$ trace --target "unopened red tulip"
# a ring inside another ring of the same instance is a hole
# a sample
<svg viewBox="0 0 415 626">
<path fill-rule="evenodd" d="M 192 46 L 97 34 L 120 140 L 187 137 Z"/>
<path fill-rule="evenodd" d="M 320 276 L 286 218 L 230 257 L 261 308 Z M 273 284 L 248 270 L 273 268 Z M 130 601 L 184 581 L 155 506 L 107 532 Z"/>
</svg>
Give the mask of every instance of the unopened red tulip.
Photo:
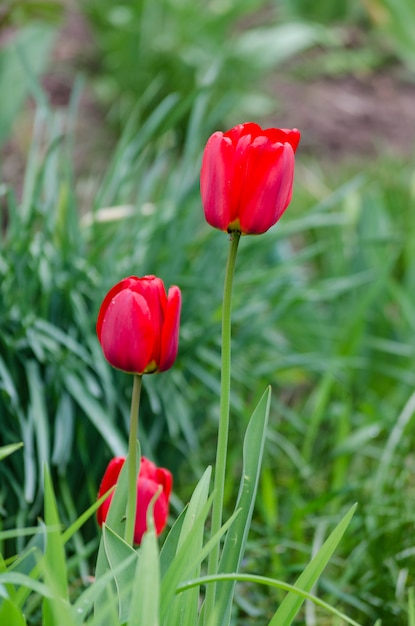
<svg viewBox="0 0 415 626">
<path fill-rule="evenodd" d="M 154 276 L 137 277 L 131 276 L 120 281 L 107 294 L 100 308 L 96 327 L 98 338 L 105 356 L 111 365 L 126 372 L 137 374 L 150 373 L 167 370 L 172 366 L 177 356 L 181 301 L 180 289 L 175 286 L 170 287 L 167 296 L 162 280 Z"/>
<path fill-rule="evenodd" d="M 224 133 L 216 132 L 209 138 L 204 151 L 200 177 L 202 202 L 206 219 L 211 226 L 227 232 L 235 231 L 244 234 L 259 234 L 265 232 L 279 220 L 291 201 L 294 171 L 294 155 L 300 139 L 300 132 L 296 129 L 263 129 L 255 123 L 246 123 L 239 125 Z"/>
<path fill-rule="evenodd" d="M 155 502 L 153 511 L 155 528 L 157 535 L 161 534 L 167 523 L 169 508 L 169 502 L 172 486 L 172 475 L 167 469 L 158 467 L 146 457 L 142 457 L 137 482 L 137 499 L 134 535 L 134 541 L 136 545 L 140 544 L 147 527 L 147 512 L 149 504 L 161 486 L 161 492 Z M 120 472 L 125 461 L 125 457 L 115 457 L 110 462 L 106 470 L 99 489 L 98 498 L 102 496 L 112 487 L 116 485 Z M 114 492 L 112 492 L 97 511 L 97 519 L 100 526 L 105 523 Z"/>
</svg>

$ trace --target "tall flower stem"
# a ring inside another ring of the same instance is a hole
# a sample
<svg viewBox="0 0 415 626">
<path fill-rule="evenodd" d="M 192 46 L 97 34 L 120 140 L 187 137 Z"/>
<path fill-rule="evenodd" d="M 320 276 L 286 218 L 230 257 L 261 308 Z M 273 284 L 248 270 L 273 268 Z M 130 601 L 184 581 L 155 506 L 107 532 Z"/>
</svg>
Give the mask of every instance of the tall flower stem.
<svg viewBox="0 0 415 626">
<path fill-rule="evenodd" d="M 125 529 L 124 538 L 129 545 L 133 545 L 136 512 L 137 492 L 137 446 L 138 424 L 138 417 L 141 391 L 142 381 L 142 376 L 134 373 L 133 387 L 131 405 L 128 451 L 128 485 Z"/>
<path fill-rule="evenodd" d="M 215 469 L 214 492 L 212 510 L 211 536 L 215 535 L 221 528 L 222 520 L 226 467 L 229 424 L 230 398 L 231 368 L 231 315 L 232 291 L 235 263 L 240 236 L 240 232 L 234 232 L 231 236 L 225 279 L 222 309 L 222 342 L 221 365 L 221 387 L 219 423 Z M 207 585 L 205 609 L 205 624 L 212 613 L 214 607 L 216 591 L 216 584 Z M 219 560 L 220 547 L 218 542 L 212 550 L 209 556 L 208 567 L 208 575 L 213 575 L 217 573 Z"/>
</svg>

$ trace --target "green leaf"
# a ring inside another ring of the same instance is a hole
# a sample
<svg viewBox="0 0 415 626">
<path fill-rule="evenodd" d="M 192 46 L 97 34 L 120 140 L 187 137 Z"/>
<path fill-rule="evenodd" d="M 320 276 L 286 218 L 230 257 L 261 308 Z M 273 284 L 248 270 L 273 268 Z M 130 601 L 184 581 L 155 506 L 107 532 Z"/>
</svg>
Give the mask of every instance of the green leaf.
<svg viewBox="0 0 415 626">
<path fill-rule="evenodd" d="M 8 597 L 11 600 L 13 600 L 13 604 L 18 605 L 16 601 L 16 594 L 15 589 L 13 585 L 8 585 L 0 584 L 0 598 L 4 598 Z M 0 551 L 0 574 L 6 572 L 7 572 L 7 566 L 5 561 Z"/>
<path fill-rule="evenodd" d="M 191 532 L 196 520 L 206 504 L 208 498 L 211 473 L 210 466 L 205 472 L 194 491 L 190 500 L 182 526 L 177 548 L 179 550 Z M 174 600 L 173 606 L 169 612 L 169 626 L 184 626 L 188 625 L 192 626 L 196 624 L 197 620 L 199 605 L 199 588 L 193 588 L 187 592 L 179 595 Z M 192 538 L 187 547 L 189 554 L 199 554 L 203 546 L 204 526 L 199 526 L 198 531 L 192 534 Z M 199 561 L 194 570 L 187 575 L 194 578 L 200 576 L 201 564 Z"/>
<path fill-rule="evenodd" d="M 41 523 L 39 527 L 33 528 L 32 532 L 36 533 L 30 540 L 18 557 L 10 567 L 11 571 L 30 576 L 32 579 L 38 579 L 41 574 L 41 564 L 38 558 L 45 553 L 47 538 L 47 532 L 59 531 L 59 527 L 55 527 L 46 528 L 45 524 Z M 22 608 L 25 602 L 31 591 L 29 587 L 22 585 L 17 589 L 15 599 L 16 605 Z"/>
<path fill-rule="evenodd" d="M 238 512 L 237 510 L 214 536 L 207 542 L 199 552 L 193 553 L 190 551 L 194 538 L 204 526 L 208 514 L 212 504 L 212 495 L 199 513 L 189 534 L 184 541 L 162 580 L 161 593 L 161 621 L 168 626 L 167 616 L 171 606 L 171 602 L 176 592 L 179 582 L 187 578 L 209 554 L 212 549 L 226 532 L 237 516 Z"/>
<path fill-rule="evenodd" d="M 8 456 L 12 454 L 23 446 L 23 442 L 20 442 L 15 444 L 11 444 L 4 446 L 0 447 L 0 460 L 2 460 Z"/>
<path fill-rule="evenodd" d="M 14 383 L 13 377 L 6 366 L 4 361 L 0 356 L 0 389 L 5 392 L 8 397 L 10 402 L 13 407 L 17 407 L 19 404 L 19 396 Z"/>
<path fill-rule="evenodd" d="M 66 563 L 66 559 L 60 530 L 61 524 L 51 478 L 48 468 L 46 466 L 44 475 L 45 522 L 48 529 L 51 529 L 47 536 L 45 559 L 47 567 L 53 573 L 56 590 L 59 590 L 59 594 L 66 599 L 68 598 L 68 584 Z"/>
<path fill-rule="evenodd" d="M 245 549 L 254 507 L 262 461 L 267 427 L 270 407 L 271 389 L 269 386 L 261 398 L 249 422 L 244 439 L 243 454 L 243 465 L 241 481 L 235 510 L 240 510 L 239 514 L 230 529 L 226 537 L 219 566 L 219 573 L 238 572 Z M 218 586 L 215 607 L 215 614 L 220 621 L 216 622 L 224 626 L 230 623 L 233 596 L 235 583 L 231 581 L 225 582 Z"/>
<path fill-rule="evenodd" d="M 114 579 L 118 595 L 119 613 L 121 622 L 126 621 L 129 611 L 131 596 L 132 585 L 134 581 L 134 574 L 136 569 L 137 553 L 122 537 L 104 524 L 103 527 L 103 539 L 105 551 L 109 566 L 114 575 Z M 118 566 L 126 561 L 130 564 L 121 570 L 117 570 Z M 134 554 L 136 558 L 130 561 L 129 557 Z"/>
<path fill-rule="evenodd" d="M 113 570 L 107 570 L 100 578 L 95 580 L 79 597 L 76 601 L 73 608 L 78 616 L 78 620 L 80 624 L 84 622 L 84 616 L 88 614 L 94 604 L 94 615 L 93 622 L 94 626 L 110 626 L 113 624 L 119 626 L 120 622 L 118 612 L 118 608 L 117 597 L 114 588 L 114 575 L 117 576 L 125 569 L 129 568 L 131 563 L 136 561 L 136 554 L 132 554 L 122 562 Z"/>
<path fill-rule="evenodd" d="M 26 621 L 23 615 L 13 602 L 7 598 L 2 598 L 0 606 L 0 623 L 9 626 L 26 626 Z"/>
<path fill-rule="evenodd" d="M 45 598 L 43 602 L 43 622 L 44 626 L 55 626 L 57 615 L 66 617 L 67 611 L 64 606 L 68 599 L 68 584 L 65 552 L 60 530 L 60 521 L 53 486 L 48 467 L 45 465 L 44 474 L 45 522 L 47 527 L 53 530 L 47 533 L 46 549 L 42 565 L 44 572 L 45 581 L 51 589 L 53 593 L 53 599 L 49 599 Z M 69 626 L 70 622 L 66 622 Z"/>
<path fill-rule="evenodd" d="M 72 373 L 66 373 L 65 382 L 68 391 L 74 399 L 84 411 L 85 413 L 102 437 L 115 456 L 125 456 L 126 452 L 126 444 L 116 427 L 109 421 L 107 413 L 95 399 L 91 395 L 85 387 L 81 379 Z"/>
<path fill-rule="evenodd" d="M 35 434 L 38 458 L 38 463 L 40 470 L 41 481 L 43 482 L 44 478 L 43 473 L 45 467 L 49 465 L 50 457 L 50 437 L 49 424 L 44 387 L 41 377 L 39 365 L 36 361 L 32 360 L 26 364 L 27 377 L 29 386 L 30 404 L 30 421 L 33 427 Z"/>
<path fill-rule="evenodd" d="M 283 581 L 253 574 L 241 574 L 235 573 L 233 574 L 218 574 L 209 576 L 205 576 L 195 579 L 187 581 L 179 586 L 177 592 L 181 593 L 195 586 L 227 581 L 250 583 L 258 585 L 265 585 L 271 588 L 275 588 L 291 592 L 304 600 L 308 600 L 312 602 L 351 626 L 360 626 L 357 622 L 318 597 Z M 380 622 L 376 622 L 375 626 L 380 626 Z"/>
<path fill-rule="evenodd" d="M 161 593 L 161 622 L 167 626 L 166 618 L 171 608 L 171 603 L 174 597 L 176 588 L 179 582 L 188 577 L 189 573 L 202 561 L 204 557 L 197 555 L 192 554 L 189 549 L 192 544 L 194 535 L 199 533 L 201 529 L 203 530 L 207 516 L 211 507 L 212 501 L 212 495 L 199 513 L 189 534 L 177 551 L 174 558 L 171 562 L 162 580 Z"/>
<path fill-rule="evenodd" d="M 182 526 L 185 518 L 188 506 L 187 504 L 184 508 L 173 524 L 164 542 L 160 552 L 160 565 L 161 577 L 163 578 L 175 556 L 181 533 Z"/>
<path fill-rule="evenodd" d="M 159 554 L 153 514 L 154 504 L 161 491 L 161 487 L 149 504 L 147 512 L 147 530 L 143 536 L 140 552 L 140 558 L 138 559 L 135 576 L 133 580 L 135 587 L 132 597 L 127 626 L 140 626 L 144 625 L 153 626 L 158 626 L 160 622 L 159 616 L 160 608 L 160 575 Z"/>
<path fill-rule="evenodd" d="M 413 587 L 411 587 L 408 591 L 408 626 L 415 626 L 415 591 Z"/>
<path fill-rule="evenodd" d="M 295 586 L 309 593 L 316 583 L 342 538 L 352 518 L 358 504 L 354 504 L 342 519 L 324 543 L 318 552 L 302 573 L 296 582 Z M 285 598 L 271 620 L 268 626 L 290 626 L 305 600 L 293 592 L 290 592 Z"/>
<path fill-rule="evenodd" d="M 48 598 L 52 598 L 52 593 L 49 587 L 45 584 L 27 575 L 23 574 L 19 572 L 13 572 L 7 571 L 5 572 L 0 572 L 0 585 L 6 584 L 10 584 L 18 586 L 22 586 L 26 587 L 30 589 L 42 597 Z"/>
</svg>

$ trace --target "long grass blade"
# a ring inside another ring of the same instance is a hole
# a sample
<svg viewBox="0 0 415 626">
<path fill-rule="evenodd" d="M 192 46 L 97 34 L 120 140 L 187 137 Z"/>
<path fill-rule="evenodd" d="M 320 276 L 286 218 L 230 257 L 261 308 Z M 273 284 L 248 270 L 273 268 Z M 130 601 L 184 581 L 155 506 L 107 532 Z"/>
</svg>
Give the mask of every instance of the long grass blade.
<svg viewBox="0 0 415 626">
<path fill-rule="evenodd" d="M 296 582 L 295 586 L 309 593 L 316 583 L 342 538 L 356 510 L 357 504 L 354 504 L 333 531 L 312 560 L 302 573 Z M 267 626 L 290 626 L 305 600 L 291 591 L 285 598 Z"/>
</svg>

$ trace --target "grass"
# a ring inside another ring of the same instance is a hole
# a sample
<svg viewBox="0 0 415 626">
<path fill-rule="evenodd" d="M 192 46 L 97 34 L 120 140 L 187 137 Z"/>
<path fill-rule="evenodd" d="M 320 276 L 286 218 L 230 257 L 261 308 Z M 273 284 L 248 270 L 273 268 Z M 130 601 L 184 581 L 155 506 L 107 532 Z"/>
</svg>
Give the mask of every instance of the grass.
<svg viewBox="0 0 415 626">
<path fill-rule="evenodd" d="M 334 166 L 301 155 L 299 151 L 293 203 L 278 227 L 260 238 L 242 238 L 237 265 L 234 296 L 232 423 L 229 465 L 235 480 L 241 463 L 242 439 L 249 415 L 269 382 L 273 389 L 266 453 L 245 567 L 292 583 L 327 536 L 337 517 L 357 501 L 356 517 L 317 587 L 323 598 L 366 626 L 381 618 L 384 625 L 414 623 L 413 585 L 414 413 L 415 361 L 414 334 L 415 304 L 414 161 L 387 158 Z M 23 441 L 25 446 L 0 463 L 2 530 L 13 533 L 2 537 L 2 554 L 7 558 L 27 545 L 23 528 L 34 525 L 43 505 L 43 467 L 50 466 L 59 497 L 60 516 L 66 526 L 93 502 L 107 458 L 126 450 L 129 378 L 112 371 L 102 357 L 94 332 L 96 313 L 106 289 L 125 275 L 153 273 L 182 288 L 184 305 L 179 358 L 170 375 L 145 380 L 141 432 L 143 453 L 176 470 L 174 510 L 186 501 L 213 455 L 217 416 L 220 311 L 227 236 L 206 227 L 201 210 L 198 186 L 198 165 L 210 122 L 222 110 L 212 111 L 211 93 L 196 93 L 190 103 L 169 92 L 154 108 L 136 132 L 137 118 L 133 112 L 103 176 L 93 180 L 93 206 L 80 205 L 79 182 L 73 171 L 74 126 L 80 87 L 75 85 L 71 104 L 65 113 L 50 110 L 34 76 L 28 76 L 37 107 L 21 197 L 7 183 L 1 186 L 3 221 L 0 254 L 0 384 L 1 446 Z M 268 624 L 283 593 L 242 582 L 237 588 L 237 625 Z M 95 524 L 90 522 L 70 540 L 69 575 L 87 581 L 97 544 Z M 339 623 L 308 603 L 297 623 L 334 625 Z M 230 480 L 225 499 L 229 512 L 234 508 L 235 489 Z M 177 120 L 185 126 L 177 139 Z"/>
<path fill-rule="evenodd" d="M 278 401 L 280 414 L 270 435 L 267 484 L 262 487 L 268 499 L 259 506 L 270 537 L 281 534 L 276 554 L 267 557 L 274 565 L 276 575 L 301 566 L 314 541 L 319 542 L 327 522 L 340 505 L 355 501 L 359 502 L 354 531 L 341 544 L 343 576 L 341 585 L 333 584 L 339 574 L 322 578 L 321 586 L 356 607 L 356 614 L 363 623 L 373 623 L 375 617 L 382 617 L 385 623 L 404 623 L 402 612 L 407 599 L 405 589 L 413 585 L 410 563 L 412 543 L 407 532 L 411 514 L 402 498 L 402 491 L 411 492 L 412 440 L 411 432 L 414 353 L 412 342 L 413 301 L 408 300 L 411 265 L 401 264 L 407 253 L 411 227 L 406 221 L 412 200 L 409 183 L 413 165 L 404 173 L 388 176 L 390 164 L 384 164 L 384 177 L 378 176 L 381 164 L 377 163 L 376 179 L 367 168 L 366 180 L 360 179 L 353 192 L 340 196 L 333 207 L 323 209 L 326 216 L 340 211 L 338 225 L 309 230 L 313 247 L 320 241 L 320 250 L 314 263 L 308 262 L 308 278 L 302 285 L 302 303 L 296 305 L 298 320 L 288 314 L 290 357 L 299 352 L 308 364 L 285 369 L 281 389 L 285 402 Z M 268 487 L 272 477 L 279 477 L 278 500 Z M 296 383 L 286 384 L 294 373 L 298 378 Z M 262 526 L 260 535 L 266 546 L 266 535 Z M 284 333 L 284 318 L 278 328 Z M 371 220 L 375 209 L 377 221 Z"/>
</svg>

